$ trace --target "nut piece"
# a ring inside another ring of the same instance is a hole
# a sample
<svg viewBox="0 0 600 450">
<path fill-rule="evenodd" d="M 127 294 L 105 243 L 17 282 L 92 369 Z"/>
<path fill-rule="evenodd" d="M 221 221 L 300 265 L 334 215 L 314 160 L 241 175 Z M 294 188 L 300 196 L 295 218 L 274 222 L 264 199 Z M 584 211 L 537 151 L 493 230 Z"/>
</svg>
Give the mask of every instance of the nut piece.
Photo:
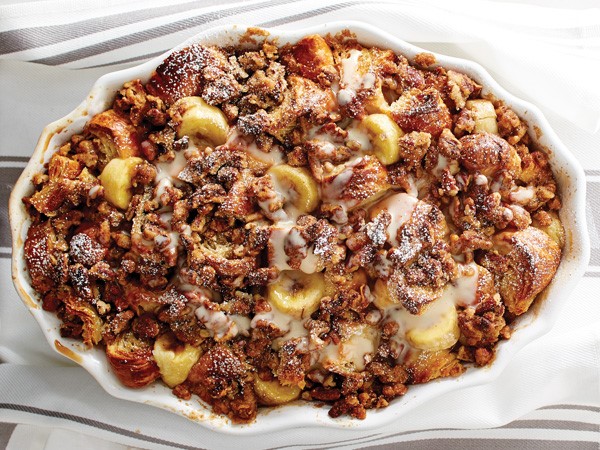
<svg viewBox="0 0 600 450">
<path fill-rule="evenodd" d="M 262 380 L 257 376 L 254 383 L 254 390 L 259 400 L 263 405 L 274 406 L 288 403 L 296 399 L 300 396 L 301 390 L 298 386 L 282 386 L 277 379 L 270 381 L 266 381 Z"/>
<path fill-rule="evenodd" d="M 129 157 L 124 159 L 116 158 L 111 160 L 106 166 L 98 178 L 105 190 L 105 198 L 116 207 L 123 209 L 127 209 L 132 198 L 131 183 L 135 168 L 138 164 L 142 164 L 143 160 L 138 157 Z"/>
<path fill-rule="evenodd" d="M 319 308 L 321 300 L 325 292 L 325 284 L 323 276 L 321 273 L 306 274 L 300 271 L 283 271 L 278 280 L 268 286 L 266 295 L 271 304 L 281 311 L 299 319 L 308 317 Z"/>
<path fill-rule="evenodd" d="M 177 124 L 176 129 L 178 137 L 188 136 L 193 139 L 208 140 L 214 147 L 226 143 L 229 130 L 229 125 L 225 116 L 219 108 L 209 105 L 200 97 L 184 97 L 179 100 L 169 109 L 169 113 L 172 118 Z"/>
<path fill-rule="evenodd" d="M 187 377 L 192 367 L 198 360 L 201 354 L 201 350 L 186 343 L 178 342 L 174 335 L 169 333 L 161 336 L 154 342 L 153 355 L 155 360 L 159 368 L 161 379 L 171 388 L 182 383 Z"/>
<path fill-rule="evenodd" d="M 387 165 L 397 162 L 400 158 L 400 152 L 399 139 L 405 134 L 399 126 L 385 114 L 371 114 L 364 119 L 362 123 L 366 128 L 373 146 L 375 155 L 382 164 Z"/>
</svg>

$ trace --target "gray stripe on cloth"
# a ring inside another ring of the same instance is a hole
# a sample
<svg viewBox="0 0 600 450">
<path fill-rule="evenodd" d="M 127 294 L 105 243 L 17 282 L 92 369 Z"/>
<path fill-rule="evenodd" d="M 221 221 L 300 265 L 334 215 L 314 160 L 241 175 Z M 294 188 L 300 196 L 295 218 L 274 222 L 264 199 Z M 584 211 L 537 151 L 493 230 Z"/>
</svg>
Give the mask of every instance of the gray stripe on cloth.
<svg viewBox="0 0 600 450">
<path fill-rule="evenodd" d="M 86 66 L 85 69 L 91 69 L 104 67 L 108 67 L 116 65 L 134 62 L 140 61 L 144 61 L 150 59 L 163 53 L 164 53 L 167 49 L 159 51 L 133 57 L 115 61 L 113 62 L 95 65 L 90 66 Z"/>
<path fill-rule="evenodd" d="M 0 32 L 0 54 L 7 54 L 55 44 L 73 39 L 127 25 L 163 16 L 175 14 L 196 8 L 206 7 L 221 3 L 221 0 L 198 0 L 193 2 L 133 11 L 123 14 L 116 14 L 84 20 L 75 23 L 24 28 Z"/>
<path fill-rule="evenodd" d="M 598 234 L 600 231 L 600 220 L 598 200 L 600 199 L 600 182 L 588 181 L 586 184 L 587 193 L 586 194 L 586 208 L 588 211 L 588 230 L 591 242 L 591 248 L 589 266 L 600 266 L 600 243 Z"/>
<path fill-rule="evenodd" d="M 543 419 L 533 419 L 531 420 L 520 420 L 514 421 L 506 425 L 498 427 L 504 429 L 541 429 L 564 430 L 583 431 L 600 432 L 600 426 L 596 423 L 592 423 L 573 421 Z"/>
<path fill-rule="evenodd" d="M 600 430 L 597 423 L 578 422 L 563 420 L 532 420 L 518 420 L 494 429 L 539 429 L 562 430 L 599 432 L 598 438 L 600 438 Z M 432 428 L 424 430 L 405 431 L 372 439 L 366 436 L 362 439 L 369 439 L 363 443 L 370 442 L 372 443 L 389 438 L 436 431 L 463 431 L 459 428 Z M 551 405 L 541 409 L 571 409 L 578 410 L 592 408 L 587 406 L 577 405 Z M 484 448 L 479 441 L 488 442 L 495 439 L 468 439 L 460 439 L 461 442 L 468 442 L 475 441 L 479 442 L 478 446 L 468 447 L 458 447 L 456 448 L 477 449 Z M 311 448 L 315 450 L 323 448 L 326 444 L 330 448 L 342 447 L 346 445 L 339 441 L 337 442 L 322 444 Z M 439 442 L 450 441 L 450 439 L 425 439 L 418 442 Z M 268 450 L 281 450 L 286 448 L 299 447 L 303 445 L 288 445 L 290 446 L 274 447 Z M 434 448 L 443 449 L 448 448 L 443 445 L 436 447 L 431 447 L 431 445 L 422 448 L 427 449 Z M 518 440 L 503 439 L 502 442 L 513 442 Z M 381 448 L 387 448 L 385 443 Z M 375 446 L 363 448 L 377 448 Z M 402 446 L 409 443 L 403 442 Z M 518 448 L 528 448 L 526 447 L 517 447 Z"/>
<path fill-rule="evenodd" d="M 11 423 L 0 423 L 0 449 L 5 449 L 12 434 L 16 425 Z"/>
<path fill-rule="evenodd" d="M 600 170 L 584 170 L 585 174 L 589 176 L 600 176 Z"/>
<path fill-rule="evenodd" d="M 24 168 L 6 167 L 0 167 L 0 247 L 11 247 L 11 236 L 8 215 L 8 200 L 13 187 Z M 0 253 L 0 258 L 10 258 L 10 253 Z"/>
<path fill-rule="evenodd" d="M 590 424 L 581 422 L 577 422 L 556 420 L 518 420 L 493 429 L 542 429 L 598 432 L 599 441 L 600 439 L 600 430 L 597 424 Z M 446 431 L 450 432 L 463 430 L 456 428 L 442 428 L 438 429 L 430 429 L 409 431 L 401 432 L 369 440 L 364 442 L 374 443 L 380 440 L 403 436 L 432 432 Z M 480 439 L 463 438 L 459 439 L 452 439 L 452 441 L 468 442 L 473 441 L 494 441 L 494 439 Z M 338 445 L 337 444 L 326 447 L 329 449 L 345 446 L 342 444 Z M 421 441 L 437 442 L 443 439 L 426 439 Z M 479 449 L 485 447 L 479 446 L 461 448 L 468 448 Z M 286 448 L 288 447 L 284 446 L 269 450 L 277 450 Z M 323 447 L 316 446 L 311 448 L 315 450 Z M 542 442 L 550 443 L 555 441 L 547 440 Z M 388 448 L 385 443 L 381 448 Z M 437 448 L 446 449 L 445 445 Z M 377 448 L 375 446 L 362 448 Z M 431 443 L 430 445 L 424 448 L 431 448 Z M 522 442 L 530 442 L 527 439 Z M 515 447 L 518 448 L 529 448 L 527 447 Z M 569 425 L 572 423 L 576 424 L 573 426 Z M 402 445 L 407 444 L 407 442 L 403 442 Z M 509 440 L 512 442 L 517 440 Z"/>
<path fill-rule="evenodd" d="M 10 162 L 28 162 L 30 158 L 29 156 L 0 156 L 0 162 L 5 162 L 3 161 Z"/>
<path fill-rule="evenodd" d="M 375 439 L 371 439 L 371 441 L 379 439 L 377 436 L 381 436 L 381 433 L 375 433 L 377 434 L 366 435 L 359 438 L 354 438 L 342 440 L 337 440 L 333 442 L 327 442 L 320 444 L 319 448 L 323 448 L 323 446 L 327 446 L 324 448 L 333 448 L 333 444 L 345 445 L 350 442 L 354 442 L 358 440 L 358 439 L 362 440 L 371 438 L 375 437 Z M 289 445 L 286 445 L 278 447 L 270 447 L 264 450 L 277 450 L 293 448 L 300 447 L 306 447 L 306 444 L 293 444 Z"/>
<path fill-rule="evenodd" d="M 576 405 L 560 404 L 558 405 L 553 405 L 545 406 L 538 409 L 541 410 L 550 410 L 554 409 L 563 410 L 580 410 L 585 411 L 600 412 L 600 407 L 593 406 L 589 405 Z"/>
<path fill-rule="evenodd" d="M 484 449 L 501 450 L 508 449 L 535 450 L 598 450 L 598 442 L 568 441 L 531 440 L 521 439 L 483 439 L 479 438 L 471 439 L 465 439 L 441 438 L 439 439 L 426 439 L 415 441 L 383 444 L 366 447 L 358 447 L 359 449 L 364 450 L 430 450 L 434 448 L 448 450 L 479 450 Z"/>
<path fill-rule="evenodd" d="M 170 34 L 181 31 L 185 29 L 228 17 L 238 15 L 242 13 L 280 5 L 285 5 L 302 0 L 277 0 L 251 5 L 245 5 L 223 11 L 223 10 L 201 14 L 154 27 L 146 30 L 125 35 L 75 50 L 31 61 L 41 64 L 54 65 L 64 64 L 93 56 Z"/>
<path fill-rule="evenodd" d="M 317 16 L 342 9 L 357 5 L 364 4 L 364 1 L 350 1 L 336 4 L 303 12 L 298 14 L 283 17 L 269 21 L 260 23 L 259 26 L 266 27 L 272 27 Z M 377 3 L 383 3 L 382 1 Z"/>
<path fill-rule="evenodd" d="M 183 449 L 198 450 L 204 450 L 203 448 L 186 446 L 177 443 L 146 435 L 133 431 L 124 428 L 118 427 L 95 420 L 80 416 L 23 405 L 7 403 L 0 403 L 0 409 L 4 409 L 9 410 L 23 412 L 30 414 L 39 415 L 60 419 L 67 420 L 106 431 L 146 442 Z"/>
</svg>

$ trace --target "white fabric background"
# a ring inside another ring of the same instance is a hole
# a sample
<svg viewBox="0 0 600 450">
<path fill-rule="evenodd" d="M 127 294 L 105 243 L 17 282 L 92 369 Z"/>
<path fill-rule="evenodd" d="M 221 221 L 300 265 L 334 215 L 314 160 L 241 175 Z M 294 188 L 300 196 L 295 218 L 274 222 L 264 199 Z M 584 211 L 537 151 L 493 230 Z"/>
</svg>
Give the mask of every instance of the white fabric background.
<svg viewBox="0 0 600 450">
<path fill-rule="evenodd" d="M 12 289 L 8 258 L 0 258 L 0 361 L 0 403 L 18 404 L 55 412 L 51 415 L 12 409 L 0 409 L 0 420 L 65 428 L 128 445 L 161 447 L 159 440 L 192 447 L 213 448 L 332 447 L 362 447 L 390 443 L 418 441 L 445 448 L 455 442 L 440 438 L 484 440 L 490 445 L 517 440 L 562 442 L 567 449 L 574 442 L 598 442 L 598 430 L 586 425 L 600 423 L 600 241 L 600 154 L 599 150 L 600 100 L 600 11 L 594 2 L 549 2 L 553 7 L 540 7 L 541 0 L 527 4 L 466 0 L 453 1 L 333 2 L 302 0 L 289 5 L 281 4 L 253 11 L 243 7 L 258 2 L 172 2 L 178 5 L 189 3 L 190 9 L 91 34 L 0 56 L 0 156 L 29 156 L 43 126 L 70 111 L 82 100 L 97 76 L 115 69 L 114 62 L 139 59 L 163 51 L 206 27 L 226 23 L 269 24 L 295 28 L 333 20 L 363 20 L 432 51 L 473 59 L 484 65 L 507 90 L 540 106 L 560 137 L 586 169 L 588 185 L 588 218 L 592 243 L 592 259 L 586 276 L 565 303 L 562 316 L 552 332 L 523 349 L 494 383 L 447 394 L 418 408 L 400 422 L 372 432 L 302 429 L 256 437 L 226 437 L 159 409 L 117 400 L 106 394 L 87 373 L 50 350 L 37 326 Z M 78 21 L 161 7 L 166 3 L 150 0 L 144 2 L 50 1 L 0 6 L 0 32 L 61 24 L 66 32 Z M 211 23 L 197 22 L 131 44 L 126 37 L 155 27 L 212 13 Z M 56 62 L 59 55 L 120 38 L 123 44 L 107 51 L 99 51 L 52 67 L 23 61 Z M 539 407 L 558 404 L 587 405 L 591 408 L 565 410 L 558 407 L 535 411 Z M 468 430 L 502 426 L 519 418 L 523 418 L 502 429 L 480 431 Z M 25 427 L 14 437 L 21 439 L 32 431 Z M 557 429 L 550 425 L 552 420 L 570 424 Z M 88 420 L 95 420 L 120 430 L 97 426 Z M 0 162 L 17 168 L 25 162 Z"/>
</svg>

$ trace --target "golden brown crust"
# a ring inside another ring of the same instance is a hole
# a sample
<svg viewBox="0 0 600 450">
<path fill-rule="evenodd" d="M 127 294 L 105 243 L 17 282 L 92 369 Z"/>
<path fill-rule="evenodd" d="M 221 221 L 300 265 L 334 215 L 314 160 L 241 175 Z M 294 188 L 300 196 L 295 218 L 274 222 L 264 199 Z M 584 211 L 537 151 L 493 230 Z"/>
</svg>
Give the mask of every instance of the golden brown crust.
<svg viewBox="0 0 600 450">
<path fill-rule="evenodd" d="M 140 388 L 145 386 L 157 379 L 160 375 L 158 367 L 152 356 L 152 347 L 146 342 L 136 338 L 130 332 L 119 336 L 111 343 L 107 345 L 106 350 L 107 358 L 115 374 L 124 385 L 133 388 Z"/>
<path fill-rule="evenodd" d="M 391 106 L 394 119 L 402 129 L 408 132 L 415 131 L 426 132 L 437 138 L 445 128 L 450 128 L 452 123 L 450 114 L 439 92 L 433 88 L 429 88 L 424 90 L 414 89 L 407 91 L 395 102 Z"/>
<path fill-rule="evenodd" d="M 119 115 L 116 111 L 112 109 L 96 115 L 86 124 L 87 132 L 100 139 L 102 146 L 101 151 L 105 156 L 107 162 L 115 157 L 124 158 L 132 156 L 138 156 L 140 153 L 140 146 L 139 139 L 136 128 L 125 118 Z"/>
<path fill-rule="evenodd" d="M 521 161 L 515 149 L 504 140 L 495 135 L 488 133 L 479 133 L 462 137 L 460 140 L 462 147 L 460 157 L 461 163 L 468 169 L 472 171 L 478 171 L 486 175 L 493 175 L 496 171 L 504 170 L 517 177 L 520 171 Z"/>
<path fill-rule="evenodd" d="M 484 255 L 484 262 L 489 263 L 490 270 L 496 274 L 499 291 L 508 310 L 515 315 L 520 315 L 527 311 L 535 298 L 550 282 L 560 263 L 561 249 L 547 234 L 534 227 L 529 227 L 523 230 L 515 232 L 504 232 L 494 236 L 493 254 Z M 500 261 L 496 262 L 494 257 L 499 257 Z"/>
</svg>

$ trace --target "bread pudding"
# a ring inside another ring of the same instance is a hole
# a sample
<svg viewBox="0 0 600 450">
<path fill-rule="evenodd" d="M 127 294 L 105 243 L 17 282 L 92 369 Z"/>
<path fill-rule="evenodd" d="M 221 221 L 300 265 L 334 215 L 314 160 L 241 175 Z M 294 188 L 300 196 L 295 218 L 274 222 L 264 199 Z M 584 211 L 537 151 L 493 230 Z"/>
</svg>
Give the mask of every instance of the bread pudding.
<svg viewBox="0 0 600 450">
<path fill-rule="evenodd" d="M 44 309 L 59 316 L 62 336 L 81 340 L 86 347 L 102 346 L 113 371 L 124 385 L 136 389 L 161 380 L 182 400 L 195 396 L 236 423 L 253 421 L 259 407 L 280 405 L 299 399 L 330 405 L 329 415 L 364 418 L 367 409 L 382 408 L 406 393 L 409 385 L 462 374 L 468 367 L 492 364 L 497 343 L 511 336 L 511 322 L 528 310 L 558 269 L 565 237 L 558 215 L 561 204 L 547 155 L 531 143 L 526 123 L 501 101 L 481 96 L 482 85 L 464 74 L 438 66 L 431 54 L 420 54 L 412 61 L 387 49 L 361 46 L 349 31 L 333 36 L 308 35 L 292 46 L 266 41 L 255 46 L 221 47 L 194 44 L 169 55 L 148 80 L 131 80 L 116 93 L 111 109 L 95 115 L 80 134 L 71 136 L 34 178 L 35 191 L 24 199 L 32 220 L 25 243 L 26 266 Z"/>
</svg>

